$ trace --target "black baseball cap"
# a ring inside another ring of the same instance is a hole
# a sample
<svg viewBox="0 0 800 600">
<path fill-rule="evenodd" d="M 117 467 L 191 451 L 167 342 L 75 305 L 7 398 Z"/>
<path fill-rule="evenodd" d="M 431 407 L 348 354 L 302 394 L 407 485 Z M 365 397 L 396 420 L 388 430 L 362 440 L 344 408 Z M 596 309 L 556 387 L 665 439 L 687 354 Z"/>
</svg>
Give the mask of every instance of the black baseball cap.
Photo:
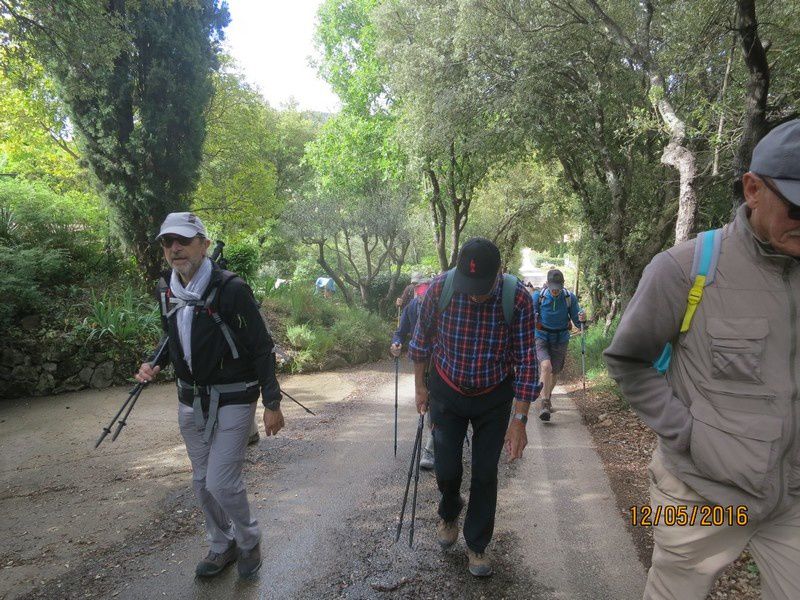
<svg viewBox="0 0 800 600">
<path fill-rule="evenodd" d="M 501 258 L 499 250 L 496 245 L 486 238 L 474 237 L 465 242 L 459 253 L 453 283 L 456 291 L 469 295 L 484 295 L 490 293 L 493 287 L 501 264 Z"/>
<path fill-rule="evenodd" d="M 559 290 L 563 289 L 564 285 L 564 275 L 559 269 L 553 269 L 547 272 L 547 287 L 552 290 Z"/>
</svg>

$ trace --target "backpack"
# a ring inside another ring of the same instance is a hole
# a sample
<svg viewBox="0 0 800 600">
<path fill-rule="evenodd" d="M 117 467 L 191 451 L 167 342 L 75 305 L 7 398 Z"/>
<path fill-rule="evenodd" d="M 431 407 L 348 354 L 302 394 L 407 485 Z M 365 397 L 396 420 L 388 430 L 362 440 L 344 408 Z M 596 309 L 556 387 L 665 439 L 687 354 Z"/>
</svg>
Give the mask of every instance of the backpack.
<svg viewBox="0 0 800 600">
<path fill-rule="evenodd" d="M 535 304 L 535 310 L 538 318 L 543 301 L 543 297 L 544 293 L 548 288 L 547 284 L 545 283 L 540 290 L 537 290 L 538 296 L 537 301 L 533 304 Z M 572 302 L 572 294 L 565 288 L 563 288 L 563 291 L 568 312 L 571 308 Z"/>
<path fill-rule="evenodd" d="M 166 321 L 180 308 L 187 306 L 194 307 L 195 312 L 206 311 L 221 331 L 230 348 L 233 359 L 239 359 L 239 353 L 234 338 L 234 334 L 219 313 L 220 298 L 222 290 L 227 283 L 238 275 L 230 271 L 223 270 L 220 282 L 208 294 L 205 299 L 187 302 L 173 298 L 166 277 L 164 278 L 165 288 L 159 291 L 162 315 Z"/>
<path fill-rule="evenodd" d="M 719 256 L 721 251 L 722 229 L 717 229 L 698 233 L 695 243 L 691 275 L 694 282 L 688 294 L 687 306 L 679 333 L 685 333 L 689 331 L 693 317 L 699 304 L 702 299 L 704 288 L 714 282 Z M 665 346 L 660 357 L 652 364 L 660 374 L 666 373 L 670 364 L 672 352 L 672 345 L 669 341 Z"/>
<path fill-rule="evenodd" d="M 503 274 L 502 305 L 505 323 L 511 328 L 513 322 L 514 301 L 515 299 L 517 278 L 510 274 Z M 454 285 L 455 269 L 450 269 L 447 273 L 439 300 L 437 314 L 440 315 L 444 312 L 451 302 L 454 292 Z"/>
</svg>

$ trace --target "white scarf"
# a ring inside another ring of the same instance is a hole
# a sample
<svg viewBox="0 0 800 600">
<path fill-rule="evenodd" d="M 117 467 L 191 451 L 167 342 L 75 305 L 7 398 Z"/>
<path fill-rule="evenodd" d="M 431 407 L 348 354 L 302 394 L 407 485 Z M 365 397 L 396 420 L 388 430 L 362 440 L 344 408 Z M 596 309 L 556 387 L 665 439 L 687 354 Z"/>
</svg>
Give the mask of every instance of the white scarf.
<svg viewBox="0 0 800 600">
<path fill-rule="evenodd" d="M 187 286 L 185 288 L 179 275 L 173 268 L 170 284 L 171 293 L 177 298 L 185 301 L 200 300 L 209 283 L 212 272 L 212 264 L 209 258 L 205 258 Z M 179 308 L 176 314 L 180 342 L 183 349 L 185 361 L 191 372 L 192 368 L 191 359 L 192 355 L 191 338 L 194 308 L 190 306 Z"/>
</svg>

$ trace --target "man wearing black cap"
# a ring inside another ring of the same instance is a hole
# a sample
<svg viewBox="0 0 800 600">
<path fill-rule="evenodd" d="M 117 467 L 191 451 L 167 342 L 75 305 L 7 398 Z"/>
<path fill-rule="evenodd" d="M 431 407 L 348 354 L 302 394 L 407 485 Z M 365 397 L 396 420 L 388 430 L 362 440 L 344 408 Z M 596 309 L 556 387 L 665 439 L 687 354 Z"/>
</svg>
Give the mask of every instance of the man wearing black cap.
<svg viewBox="0 0 800 600">
<path fill-rule="evenodd" d="M 800 309 L 800 119 L 776 127 L 756 145 L 748 173 L 742 179 L 745 202 L 716 238 L 716 266 L 698 284 L 691 278 L 698 253 L 694 241 L 682 243 L 656 256 L 649 264 L 605 354 L 609 372 L 617 381 L 633 409 L 659 436 L 649 470 L 652 515 L 682 515 L 653 522 L 654 550 L 644 598 L 698 600 L 705 598 L 717 575 L 747 547 L 759 569 L 764 599 L 800 599 Z M 652 365 L 669 341 L 673 354 L 665 378 Z M 718 517 L 704 520 L 692 518 L 713 508 Z"/>
<path fill-rule="evenodd" d="M 586 318 L 575 297 L 564 289 L 564 275 L 559 269 L 553 269 L 548 272 L 545 289 L 534 292 L 533 301 L 537 317 L 536 324 L 536 350 L 541 372 L 542 383 L 541 406 L 539 417 L 542 421 L 549 421 L 552 409 L 551 394 L 556 384 L 556 380 L 563 368 L 570 338 L 570 322 L 579 328 Z"/>
<path fill-rule="evenodd" d="M 493 570 L 485 551 L 492 537 L 496 507 L 498 463 L 504 441 L 511 460 L 520 458 L 527 441 L 525 429 L 530 404 L 539 394 L 538 369 L 534 344 L 534 316 L 532 299 L 521 282 L 512 277 L 502 277 L 500 252 L 493 243 L 483 238 L 471 238 L 461 249 L 455 269 L 434 279 L 424 298 L 414 335 L 409 347 L 409 356 L 415 364 L 416 406 L 421 415 L 426 412 L 430 401 L 436 459 L 435 471 L 440 492 L 438 539 L 442 549 L 450 548 L 458 538 L 458 518 L 464 504 L 460 495 L 463 441 L 468 425 L 472 423 L 472 476 L 464 529 L 470 573 L 476 576 L 490 576 Z M 513 311 L 504 310 L 503 288 L 511 285 L 504 295 L 513 300 Z M 514 399 L 513 419 L 509 420 Z M 429 380 L 424 376 L 429 365 Z"/>
</svg>

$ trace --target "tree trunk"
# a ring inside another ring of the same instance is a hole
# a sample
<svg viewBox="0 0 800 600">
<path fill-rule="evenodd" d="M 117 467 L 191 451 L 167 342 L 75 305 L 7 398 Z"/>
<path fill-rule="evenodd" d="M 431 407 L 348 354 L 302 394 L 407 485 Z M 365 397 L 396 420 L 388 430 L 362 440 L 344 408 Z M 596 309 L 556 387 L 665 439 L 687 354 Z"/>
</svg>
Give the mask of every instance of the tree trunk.
<svg viewBox="0 0 800 600">
<path fill-rule="evenodd" d="M 753 150 L 758 141 L 770 130 L 766 115 L 768 94 L 770 82 L 770 70 L 767 58 L 767 50 L 760 40 L 754 0 L 737 0 L 737 31 L 741 41 L 744 60 L 749 72 L 745 102 L 746 108 L 742 136 L 734 160 L 734 173 L 737 184 L 734 189 L 734 194 L 732 210 L 736 210 L 743 200 L 743 193 L 740 182 L 742 176 L 749 168 Z"/>
<path fill-rule="evenodd" d="M 352 308 L 353 304 L 352 298 L 344 283 L 336 274 L 334 270 L 327 261 L 324 254 L 324 242 L 317 242 L 318 250 L 318 257 L 317 262 L 323 269 L 328 276 L 332 278 L 339 289 L 347 305 Z"/>
<path fill-rule="evenodd" d="M 436 174 L 431 168 L 427 168 L 425 171 L 431 185 L 431 193 L 429 204 L 430 205 L 434 229 L 434 242 L 441 270 L 443 271 L 449 269 L 449 263 L 446 251 L 446 240 L 447 212 L 442 202 L 441 193 L 441 188 Z"/>
</svg>

